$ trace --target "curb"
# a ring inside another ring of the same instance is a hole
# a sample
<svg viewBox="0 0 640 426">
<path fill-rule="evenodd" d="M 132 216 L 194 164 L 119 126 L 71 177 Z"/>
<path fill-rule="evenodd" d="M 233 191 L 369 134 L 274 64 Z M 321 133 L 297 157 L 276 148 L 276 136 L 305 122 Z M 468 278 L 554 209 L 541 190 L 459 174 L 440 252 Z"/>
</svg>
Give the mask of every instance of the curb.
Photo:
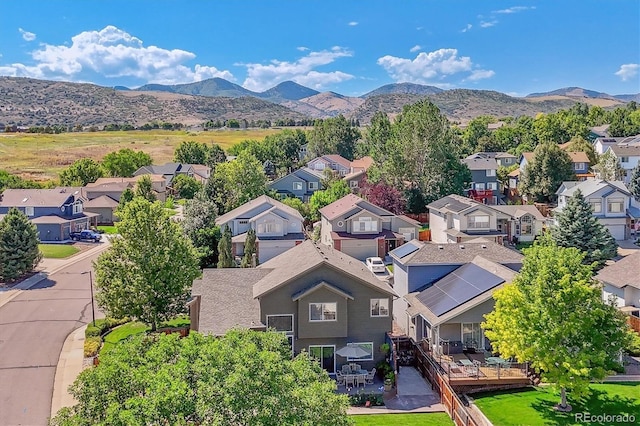
<svg viewBox="0 0 640 426">
<path fill-rule="evenodd" d="M 88 325 L 87 324 L 71 332 L 66 338 L 62 348 L 56 369 L 54 383 L 51 405 L 51 417 L 54 417 L 61 408 L 74 406 L 77 402 L 74 398 L 68 391 L 69 386 L 73 384 L 77 377 L 83 369 L 84 357 L 84 351 L 85 331 Z"/>
</svg>

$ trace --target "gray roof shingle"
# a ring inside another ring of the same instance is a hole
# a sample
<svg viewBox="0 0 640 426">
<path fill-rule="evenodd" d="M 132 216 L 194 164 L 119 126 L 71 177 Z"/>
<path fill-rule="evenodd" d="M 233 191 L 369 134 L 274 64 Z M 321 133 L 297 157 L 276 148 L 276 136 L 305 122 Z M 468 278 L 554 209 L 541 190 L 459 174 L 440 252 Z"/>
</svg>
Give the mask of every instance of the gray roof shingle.
<svg viewBox="0 0 640 426">
<path fill-rule="evenodd" d="M 640 250 L 626 256 L 620 260 L 612 264 L 605 266 L 596 276 L 597 279 L 604 282 L 619 288 L 630 286 L 640 290 Z"/>
<path fill-rule="evenodd" d="M 266 210 L 273 207 L 286 212 L 290 215 L 303 222 L 303 218 L 299 212 L 295 209 L 286 205 L 283 203 L 265 195 L 262 195 L 230 211 L 216 219 L 216 224 L 220 225 L 229 222 L 229 221 L 239 217 L 243 217 L 243 215 L 259 206 L 265 204 L 269 206 Z"/>
<path fill-rule="evenodd" d="M 521 264 L 523 257 L 521 253 L 491 241 L 479 241 L 477 242 L 466 242 L 463 244 L 440 244 L 428 242 L 423 244 L 419 249 L 408 255 L 399 259 L 395 257 L 398 262 L 408 265 L 445 264 L 451 265 L 468 263 L 478 256 L 500 264 Z M 393 256 L 393 252 L 389 253 Z"/>
</svg>

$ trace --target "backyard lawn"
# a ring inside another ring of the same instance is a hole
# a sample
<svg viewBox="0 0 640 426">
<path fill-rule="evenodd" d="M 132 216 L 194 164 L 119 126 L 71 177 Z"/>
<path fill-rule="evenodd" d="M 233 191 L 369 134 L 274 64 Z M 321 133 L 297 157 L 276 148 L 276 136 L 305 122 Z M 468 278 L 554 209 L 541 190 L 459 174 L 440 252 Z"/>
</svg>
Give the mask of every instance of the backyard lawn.
<svg viewBox="0 0 640 426">
<path fill-rule="evenodd" d="M 133 335 L 144 333 L 151 329 L 150 327 L 140 322 L 129 322 L 113 329 L 109 333 L 104 336 L 104 343 L 101 351 L 107 351 L 115 345 Z M 169 321 L 164 322 L 159 325 L 159 328 L 163 328 L 167 327 L 174 328 L 189 326 L 190 321 L 188 316 L 180 316 Z"/>
<path fill-rule="evenodd" d="M 52 258 L 59 259 L 66 258 L 75 254 L 79 252 L 79 249 L 71 245 L 61 244 L 39 244 L 39 248 L 42 253 L 44 258 Z"/>
<path fill-rule="evenodd" d="M 102 225 L 97 227 L 98 230 L 104 232 L 104 234 L 117 234 L 117 230 L 116 226 L 115 226 Z"/>
<path fill-rule="evenodd" d="M 446 413 L 413 413 L 409 414 L 384 414 L 358 415 L 349 416 L 356 426 L 386 426 L 390 425 L 407 426 L 445 426 L 454 424 Z"/>
<path fill-rule="evenodd" d="M 605 415 L 634 415 L 636 419 L 640 419 L 640 383 L 607 383 L 607 384 L 591 384 L 591 394 L 582 401 L 572 400 L 569 393 L 569 402 L 574 410 L 570 413 L 561 413 L 554 410 L 554 406 L 560 401 L 559 394 L 548 387 L 525 390 L 517 392 L 497 392 L 474 395 L 476 404 L 494 425 L 525 425 L 529 426 L 544 425 L 571 425 L 578 424 L 575 417 L 575 413 L 588 413 L 592 416 Z M 611 424 L 611 422 L 605 422 L 600 424 Z"/>
</svg>

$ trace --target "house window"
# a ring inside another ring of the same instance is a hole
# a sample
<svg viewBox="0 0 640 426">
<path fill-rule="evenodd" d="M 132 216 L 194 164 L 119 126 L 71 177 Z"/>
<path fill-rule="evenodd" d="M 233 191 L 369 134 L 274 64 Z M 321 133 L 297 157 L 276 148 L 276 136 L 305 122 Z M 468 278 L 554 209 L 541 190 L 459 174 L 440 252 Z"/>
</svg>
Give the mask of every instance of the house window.
<svg viewBox="0 0 640 426">
<path fill-rule="evenodd" d="M 257 234 L 272 233 L 277 233 L 281 232 L 282 229 L 281 224 L 273 221 L 269 222 L 266 222 L 257 224 Z"/>
<path fill-rule="evenodd" d="M 370 301 L 371 313 L 371 317 L 389 317 L 389 298 L 383 298 L 381 299 L 371 299 Z"/>
<path fill-rule="evenodd" d="M 282 314 L 278 315 L 267 315 L 267 328 L 271 328 L 276 330 L 280 332 L 293 333 L 293 314 Z"/>
<path fill-rule="evenodd" d="M 486 176 L 488 177 L 492 177 L 496 176 L 496 170 L 494 169 L 487 169 L 486 172 Z"/>
<path fill-rule="evenodd" d="M 611 213 L 621 213 L 623 210 L 623 200 L 621 199 L 612 199 L 608 200 L 608 212 Z"/>
<path fill-rule="evenodd" d="M 473 229 L 485 228 L 489 228 L 489 222 L 490 224 L 489 216 L 487 215 L 477 215 L 473 216 L 468 216 L 467 221 L 468 219 L 468 228 Z"/>
<path fill-rule="evenodd" d="M 337 321 L 337 303 L 309 303 L 309 321 Z"/>
<path fill-rule="evenodd" d="M 309 345 L 309 353 L 311 357 L 318 361 L 323 369 L 327 371 L 327 373 L 331 374 L 335 373 L 335 345 Z"/>
<path fill-rule="evenodd" d="M 308 189 L 311 190 L 317 190 L 318 188 L 318 182 L 308 182 Z"/>
<path fill-rule="evenodd" d="M 402 234 L 404 237 L 405 241 L 409 241 L 415 238 L 415 229 L 413 228 L 398 228 L 398 233 Z"/>
<path fill-rule="evenodd" d="M 357 221 L 353 221 L 353 230 L 359 232 L 377 232 L 377 226 L 378 224 L 376 220 L 373 220 L 369 217 L 362 217 Z"/>
<path fill-rule="evenodd" d="M 348 183 L 350 184 L 350 188 L 358 188 L 359 186 L 359 182 L 356 180 L 352 180 Z"/>
<path fill-rule="evenodd" d="M 484 348 L 483 335 L 482 330 L 479 323 L 462 323 L 462 328 L 461 332 L 463 345 L 467 348 L 480 349 Z"/>
<path fill-rule="evenodd" d="M 303 182 L 293 182 L 293 190 L 299 191 L 303 190 Z"/>
<path fill-rule="evenodd" d="M 474 189 L 477 190 L 485 190 L 485 183 L 474 183 Z"/>
<path fill-rule="evenodd" d="M 29 216 L 30 217 L 34 216 L 34 207 L 32 206 L 26 206 L 25 209 L 25 215 Z"/>
<path fill-rule="evenodd" d="M 491 182 L 487 183 L 487 189 L 490 190 L 497 190 L 497 182 Z"/>
<path fill-rule="evenodd" d="M 583 163 L 573 163 L 574 169 L 575 170 L 583 170 L 584 168 Z"/>
<path fill-rule="evenodd" d="M 366 351 L 367 351 L 368 354 L 362 357 L 356 358 L 347 358 L 348 361 L 372 361 L 373 359 L 373 342 L 357 342 L 353 343 L 348 343 L 347 346 L 357 346 Z"/>
<path fill-rule="evenodd" d="M 79 214 L 83 212 L 83 206 L 82 202 L 77 202 L 73 204 L 73 214 Z"/>
<path fill-rule="evenodd" d="M 319 170 L 324 170 L 325 168 L 325 164 L 321 162 L 318 162 L 314 164 L 314 169 Z"/>
<path fill-rule="evenodd" d="M 245 219 L 241 220 L 240 220 L 237 222 L 241 225 L 245 225 L 249 223 L 249 221 Z"/>
<path fill-rule="evenodd" d="M 623 157 L 625 156 L 621 157 L 620 161 L 623 163 L 625 163 L 629 162 L 629 157 Z"/>
<path fill-rule="evenodd" d="M 602 201 L 599 199 L 590 199 L 589 202 L 590 205 L 593 213 L 601 213 L 602 211 Z"/>
<path fill-rule="evenodd" d="M 503 160 L 505 164 L 510 164 L 512 163 L 512 159 L 510 158 L 507 158 L 503 159 Z"/>
<path fill-rule="evenodd" d="M 520 220 L 521 227 L 520 231 L 520 235 L 533 235 L 532 217 L 528 215 L 524 215 Z"/>
</svg>

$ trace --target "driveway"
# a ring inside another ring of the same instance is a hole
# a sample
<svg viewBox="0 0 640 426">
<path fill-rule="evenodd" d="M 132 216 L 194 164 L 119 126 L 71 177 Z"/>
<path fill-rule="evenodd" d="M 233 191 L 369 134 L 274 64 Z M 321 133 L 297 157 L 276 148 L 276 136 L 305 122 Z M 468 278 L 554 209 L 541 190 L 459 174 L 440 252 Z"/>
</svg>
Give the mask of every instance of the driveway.
<svg viewBox="0 0 640 426">
<path fill-rule="evenodd" d="M 77 261 L 71 260 L 67 266 L 56 266 L 50 275 L 28 290 L 10 290 L 12 296 L 4 299 L 0 307 L 0 391 L 0 425 L 47 425 L 50 414 L 55 372 L 61 350 L 66 337 L 74 330 L 91 321 L 92 317 L 90 283 L 90 276 L 87 272 L 92 268 L 92 262 L 99 254 L 93 253 Z"/>
</svg>

